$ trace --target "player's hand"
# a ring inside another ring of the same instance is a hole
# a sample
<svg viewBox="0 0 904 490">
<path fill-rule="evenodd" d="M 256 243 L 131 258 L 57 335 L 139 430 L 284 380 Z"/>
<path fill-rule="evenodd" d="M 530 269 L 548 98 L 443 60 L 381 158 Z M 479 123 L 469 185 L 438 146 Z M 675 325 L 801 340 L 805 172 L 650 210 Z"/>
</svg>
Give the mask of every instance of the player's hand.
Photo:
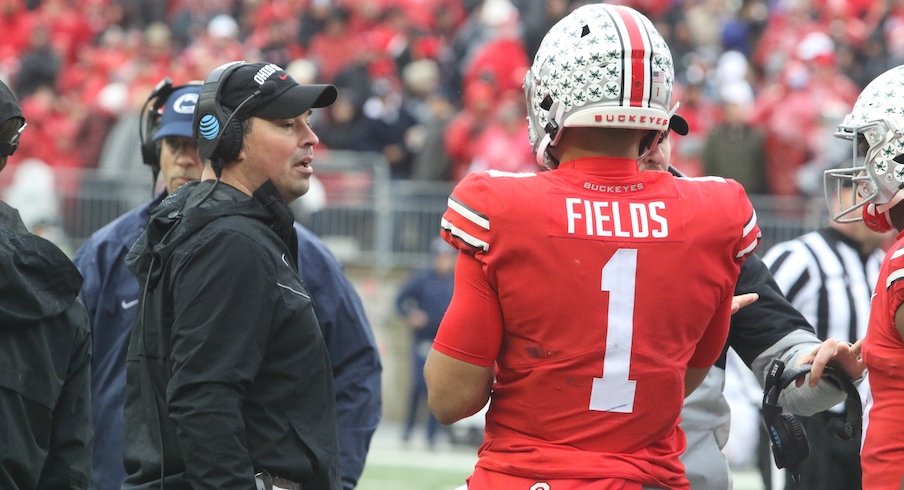
<svg viewBox="0 0 904 490">
<path fill-rule="evenodd" d="M 751 304 L 758 300 L 759 297 L 757 293 L 747 293 L 734 296 L 732 300 L 731 313 L 732 315 L 738 312 L 742 308 Z"/>
<path fill-rule="evenodd" d="M 863 376 L 866 367 L 860 354 L 862 343 L 862 339 L 853 344 L 829 338 L 810 353 L 800 359 L 799 365 L 812 363 L 809 386 L 816 386 L 824 371 L 825 366 L 829 365 L 843 372 L 853 380 Z M 797 380 L 796 385 L 801 387 L 804 377 Z"/>
</svg>

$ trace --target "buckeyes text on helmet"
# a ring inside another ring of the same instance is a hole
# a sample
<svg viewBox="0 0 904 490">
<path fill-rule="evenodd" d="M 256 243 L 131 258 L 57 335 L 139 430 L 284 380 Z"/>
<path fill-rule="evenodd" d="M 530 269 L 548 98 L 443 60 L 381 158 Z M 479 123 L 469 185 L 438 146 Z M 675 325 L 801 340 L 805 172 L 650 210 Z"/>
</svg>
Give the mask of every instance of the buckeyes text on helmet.
<svg viewBox="0 0 904 490">
<path fill-rule="evenodd" d="M 668 126 L 674 77 L 674 68 L 669 48 L 650 20 L 639 12 L 628 7 L 603 4 L 592 4 L 580 7 L 554 25 L 543 39 L 524 83 L 529 125 L 529 138 L 539 163 L 543 165 L 545 149 L 557 144 L 564 127 L 600 127 L 642 129 L 665 131 Z"/>
</svg>

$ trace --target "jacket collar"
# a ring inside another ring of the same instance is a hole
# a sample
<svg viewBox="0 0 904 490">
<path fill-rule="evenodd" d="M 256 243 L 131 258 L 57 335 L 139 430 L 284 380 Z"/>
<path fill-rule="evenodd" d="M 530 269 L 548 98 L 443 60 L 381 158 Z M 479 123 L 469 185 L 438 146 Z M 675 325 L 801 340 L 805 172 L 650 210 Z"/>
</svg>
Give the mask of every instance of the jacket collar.
<svg viewBox="0 0 904 490">
<path fill-rule="evenodd" d="M 293 228 L 294 218 L 289 208 L 281 199 L 274 185 L 269 180 L 261 185 L 250 199 L 247 194 L 227 184 L 208 180 L 184 185 L 168 196 L 152 211 L 145 231 L 133 245 L 126 258 L 127 266 L 142 280 L 148 279 L 148 285 L 156 285 L 164 263 L 179 245 L 190 238 L 212 221 L 222 217 L 240 215 L 263 222 L 284 242 L 290 251 L 297 251 L 297 240 Z M 293 253 L 287 255 L 295 258 Z"/>
<path fill-rule="evenodd" d="M 0 200 L 0 227 L 7 228 L 20 233 L 26 233 L 27 230 L 17 210 L 6 203 Z"/>
<path fill-rule="evenodd" d="M 295 251 L 297 247 L 297 238 L 294 232 L 293 226 L 294 222 L 294 216 L 287 204 L 283 201 L 281 196 L 271 180 L 266 180 L 254 193 L 252 198 L 258 202 L 271 219 L 269 226 L 275 232 L 291 251 Z M 294 253 L 289 255 L 294 257 Z"/>
</svg>

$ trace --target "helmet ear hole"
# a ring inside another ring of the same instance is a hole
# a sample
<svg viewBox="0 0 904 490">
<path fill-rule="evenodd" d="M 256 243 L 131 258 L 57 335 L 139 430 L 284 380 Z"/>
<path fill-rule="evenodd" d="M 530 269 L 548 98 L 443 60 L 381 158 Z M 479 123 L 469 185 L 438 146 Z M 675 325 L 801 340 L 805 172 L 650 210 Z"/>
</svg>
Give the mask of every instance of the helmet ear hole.
<svg viewBox="0 0 904 490">
<path fill-rule="evenodd" d="M 562 121 L 566 109 L 563 103 L 556 101 L 551 105 L 549 112 L 549 119 L 543 130 L 548 134 L 550 139 L 549 146 L 552 147 L 557 146 L 562 136 L 564 128 Z"/>
<path fill-rule="evenodd" d="M 547 111 L 549 111 L 553 103 L 553 99 L 548 95 L 546 95 L 540 104 L 541 108 Z"/>
</svg>

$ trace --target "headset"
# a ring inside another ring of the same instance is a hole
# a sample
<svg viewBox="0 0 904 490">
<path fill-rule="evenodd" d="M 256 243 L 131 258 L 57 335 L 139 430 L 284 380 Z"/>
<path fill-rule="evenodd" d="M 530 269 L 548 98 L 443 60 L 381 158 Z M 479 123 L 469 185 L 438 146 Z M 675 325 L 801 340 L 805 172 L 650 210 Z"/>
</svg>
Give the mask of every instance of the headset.
<svg viewBox="0 0 904 490">
<path fill-rule="evenodd" d="M 265 82 L 254 92 L 246 98 L 232 111 L 219 103 L 222 88 L 230 75 L 237 69 L 245 65 L 246 61 L 236 61 L 222 65 L 209 74 L 203 84 L 194 116 L 193 130 L 201 158 L 209 159 L 218 178 L 224 164 L 237 158 L 243 145 L 243 132 L 241 121 L 233 118 L 246 103 L 259 96 L 273 94 L 278 86 L 272 81 Z"/>
<path fill-rule="evenodd" d="M 141 116 L 139 123 L 139 134 L 141 145 L 141 153 L 144 164 L 149 166 L 154 170 L 155 176 L 159 171 L 159 163 L 160 153 L 159 148 L 155 141 L 150 137 L 158 128 L 161 117 L 161 110 L 166 101 L 175 89 L 170 78 L 166 77 L 157 84 L 152 92 L 146 100 L 142 107 Z"/>
<path fill-rule="evenodd" d="M 19 118 L 22 122 L 22 124 L 17 131 L 8 142 L 4 142 L 0 143 L 0 157 L 7 157 L 13 155 L 18 147 L 21 135 L 24 131 L 28 124 L 24 122 L 24 117 L 23 119 L 20 115 Z"/>
<path fill-rule="evenodd" d="M 812 365 L 803 365 L 785 371 L 785 363 L 777 359 L 772 361 L 765 382 L 762 414 L 770 441 L 777 468 L 787 468 L 791 474 L 793 482 L 797 484 L 800 480 L 800 466 L 809 454 L 809 445 L 804 427 L 794 415 L 782 412 L 782 407 L 778 405 L 778 398 L 781 391 L 797 379 L 810 372 Z M 830 434 L 842 440 L 860 439 L 862 416 L 861 398 L 857 389 L 847 375 L 827 365 L 822 377 L 834 383 L 846 392 L 845 409 L 846 413 L 844 423 L 839 420 L 830 421 L 826 426 Z"/>
<path fill-rule="evenodd" d="M 139 125 L 139 134 L 141 146 L 141 155 L 144 164 L 151 167 L 155 183 L 160 170 L 160 146 L 152 137 L 159 127 L 162 116 L 161 110 L 172 93 L 185 87 L 201 85 L 196 81 L 182 85 L 174 86 L 170 78 L 165 76 L 156 86 L 143 105 Z"/>
</svg>

